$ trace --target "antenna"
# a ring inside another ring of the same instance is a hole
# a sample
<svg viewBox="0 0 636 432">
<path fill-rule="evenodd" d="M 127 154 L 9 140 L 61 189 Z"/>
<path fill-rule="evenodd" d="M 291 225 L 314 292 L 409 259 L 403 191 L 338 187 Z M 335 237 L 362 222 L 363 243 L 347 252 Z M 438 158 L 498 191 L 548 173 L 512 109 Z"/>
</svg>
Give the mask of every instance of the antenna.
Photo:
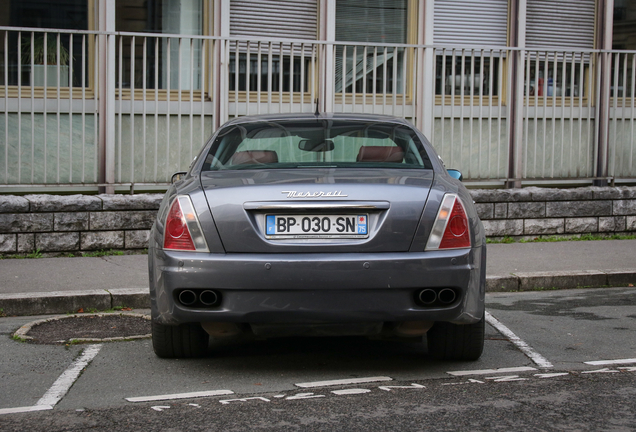
<svg viewBox="0 0 636 432">
<path fill-rule="evenodd" d="M 319 100 L 320 99 L 316 98 L 315 103 L 316 103 L 315 116 L 319 116 L 320 115 L 319 106 Z"/>
</svg>

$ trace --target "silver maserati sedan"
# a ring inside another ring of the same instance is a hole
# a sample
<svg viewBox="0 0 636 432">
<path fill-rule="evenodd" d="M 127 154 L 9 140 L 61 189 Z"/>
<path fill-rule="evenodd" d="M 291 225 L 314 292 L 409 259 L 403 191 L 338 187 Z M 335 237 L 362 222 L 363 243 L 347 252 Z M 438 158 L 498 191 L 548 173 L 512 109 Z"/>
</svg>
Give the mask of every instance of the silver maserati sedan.
<svg viewBox="0 0 636 432">
<path fill-rule="evenodd" d="M 446 169 L 428 140 L 406 120 L 391 117 L 355 114 L 292 114 L 244 117 L 227 122 L 209 139 L 188 172 L 170 186 L 162 203 L 149 240 L 149 274 L 152 317 L 152 340 L 155 354 L 166 359 L 206 356 L 209 339 L 248 334 L 263 338 L 283 336 L 384 335 L 426 339 L 430 357 L 443 360 L 477 360 L 483 351 L 486 245 L 483 228 L 459 172 Z"/>
</svg>

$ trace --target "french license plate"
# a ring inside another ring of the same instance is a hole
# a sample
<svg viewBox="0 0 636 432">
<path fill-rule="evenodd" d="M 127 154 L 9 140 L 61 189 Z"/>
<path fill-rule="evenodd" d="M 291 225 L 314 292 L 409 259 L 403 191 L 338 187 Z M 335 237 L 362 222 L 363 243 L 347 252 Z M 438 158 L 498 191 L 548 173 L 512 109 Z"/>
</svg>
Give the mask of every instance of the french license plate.
<svg viewBox="0 0 636 432">
<path fill-rule="evenodd" d="M 266 233 L 269 238 L 363 238 L 368 237 L 368 215 L 266 215 Z"/>
</svg>

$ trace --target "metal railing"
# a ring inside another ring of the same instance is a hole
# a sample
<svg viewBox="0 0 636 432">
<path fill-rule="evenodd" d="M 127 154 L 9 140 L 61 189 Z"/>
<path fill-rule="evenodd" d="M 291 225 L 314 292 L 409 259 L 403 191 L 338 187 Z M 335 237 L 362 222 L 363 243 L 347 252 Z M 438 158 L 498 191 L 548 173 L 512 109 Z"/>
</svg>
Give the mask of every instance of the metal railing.
<svg viewBox="0 0 636 432">
<path fill-rule="evenodd" d="M 186 169 L 211 133 L 229 118 L 255 114 L 315 111 L 317 102 L 321 111 L 386 114 L 406 118 L 423 129 L 449 167 L 460 169 L 468 182 L 489 182 L 496 185 L 513 182 L 611 181 L 634 180 L 636 152 L 634 140 L 636 52 L 587 50 L 523 50 L 506 47 L 464 47 L 236 38 L 138 33 L 81 31 L 0 27 L 0 188 L 28 190 L 42 186 L 59 188 L 136 187 L 165 188 L 173 172 Z"/>
</svg>

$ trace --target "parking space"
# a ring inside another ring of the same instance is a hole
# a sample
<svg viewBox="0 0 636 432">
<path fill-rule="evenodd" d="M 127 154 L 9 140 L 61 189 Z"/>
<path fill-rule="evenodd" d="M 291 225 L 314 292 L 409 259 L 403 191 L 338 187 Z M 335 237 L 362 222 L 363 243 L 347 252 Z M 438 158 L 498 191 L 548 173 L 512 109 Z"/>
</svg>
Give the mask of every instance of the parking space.
<svg viewBox="0 0 636 432">
<path fill-rule="evenodd" d="M 17 318 L 0 318 L 0 376 L 2 392 L 0 390 L 0 409 L 11 407 L 35 405 L 42 397 L 57 379 L 69 366 L 81 350 L 81 346 L 64 347 L 56 346 L 36 345 L 12 340 L 11 336 L 16 329 L 27 323 L 43 317 L 19 317 Z"/>
<path fill-rule="evenodd" d="M 636 358 L 636 341 L 633 336 L 636 325 L 636 288 L 613 289 L 494 294 L 488 295 L 488 311 L 501 323 L 526 344 L 553 364 L 554 368 L 543 368 L 511 342 L 510 338 L 488 324 L 484 354 L 478 362 L 434 362 L 427 357 L 425 344 L 392 340 L 376 340 L 361 338 L 288 338 L 263 341 L 249 340 L 213 343 L 207 358 L 192 360 L 161 360 L 153 354 L 150 340 L 102 344 L 95 356 L 56 407 L 64 410 L 128 405 L 126 398 L 224 390 L 238 399 L 260 394 L 288 394 L 300 391 L 299 383 L 387 376 L 392 382 L 407 386 L 413 381 L 431 380 L 473 374 L 491 379 L 513 376 L 523 370 L 540 380 L 570 371 L 597 369 L 602 366 L 583 363 L 591 361 Z M 9 333 L 35 317 L 24 318 L 0 318 L 0 328 L 4 336 L 0 342 L 0 348 L 4 354 L 1 364 L 4 390 L 0 396 L 0 408 L 34 405 L 88 345 L 78 345 L 69 347 L 36 345 L 11 341 Z M 628 362 L 620 365 L 627 367 L 636 365 Z"/>
<path fill-rule="evenodd" d="M 606 359 L 636 358 L 636 288 L 628 288 L 566 290 L 518 293 L 493 293 L 488 296 L 488 308 L 491 313 L 503 322 L 538 352 L 549 359 L 557 369 L 565 368 L 580 369 L 585 367 L 584 362 Z"/>
</svg>

